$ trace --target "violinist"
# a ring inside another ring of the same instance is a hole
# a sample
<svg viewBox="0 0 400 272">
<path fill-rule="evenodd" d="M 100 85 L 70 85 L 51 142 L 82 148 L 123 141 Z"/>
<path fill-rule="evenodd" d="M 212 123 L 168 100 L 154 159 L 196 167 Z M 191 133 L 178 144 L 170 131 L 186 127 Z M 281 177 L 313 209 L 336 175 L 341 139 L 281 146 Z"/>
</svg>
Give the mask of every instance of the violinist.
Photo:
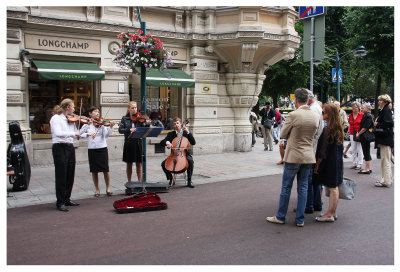
<svg viewBox="0 0 400 272">
<path fill-rule="evenodd" d="M 106 139 L 112 134 L 113 130 L 114 122 L 111 121 L 109 126 L 106 126 L 98 122 L 99 118 L 99 108 L 93 106 L 88 109 L 89 117 L 90 115 L 89 123 L 82 126 L 80 130 L 81 136 L 83 138 L 88 138 L 88 154 L 89 166 L 95 188 L 95 192 L 94 197 L 100 197 L 100 191 L 98 181 L 98 173 L 103 172 L 106 185 L 106 195 L 111 197 L 112 193 L 110 187 L 110 177 L 109 166 L 108 151 Z"/>
<path fill-rule="evenodd" d="M 143 170 L 142 166 L 143 156 L 143 148 L 141 139 L 131 137 L 136 130 L 137 127 L 145 126 L 149 126 L 151 120 L 140 116 L 137 110 L 137 103 L 134 101 L 130 101 L 128 104 L 127 113 L 122 118 L 118 129 L 119 133 L 124 134 L 125 138 L 123 150 L 123 161 L 127 163 L 126 167 L 126 171 L 128 182 L 132 182 L 132 172 L 133 164 L 135 161 L 136 167 L 136 171 L 139 182 L 142 182 Z"/>
<path fill-rule="evenodd" d="M 160 146 L 165 146 L 169 149 L 171 149 L 173 140 L 176 138 L 183 128 L 183 136 L 181 137 L 186 137 L 191 145 L 195 145 L 196 143 L 195 139 L 186 126 L 182 128 L 182 120 L 176 116 L 172 121 L 173 123 L 174 131 L 169 132 L 165 138 L 165 139 L 160 142 Z M 187 176 L 187 186 L 194 189 L 194 186 L 191 180 L 192 175 L 194 166 L 194 162 L 189 150 L 187 150 L 186 157 L 188 161 Z M 173 177 L 171 172 L 167 170 L 165 166 L 166 160 L 164 160 L 161 165 L 164 172 L 169 182 L 169 186 L 173 186 L 174 182 Z"/>
<path fill-rule="evenodd" d="M 60 105 L 55 106 L 53 112 L 54 114 L 50 120 L 50 124 L 52 136 L 52 152 L 54 161 L 55 173 L 55 178 L 56 196 L 57 200 L 56 205 L 57 209 L 64 212 L 68 211 L 67 206 L 78 206 L 79 204 L 75 202 L 72 202 L 70 198 L 74 181 L 76 159 L 75 158 L 75 150 L 73 144 L 73 139 L 79 137 L 80 135 L 75 123 L 68 122 L 67 115 L 71 115 L 74 111 L 74 102 L 70 99 L 65 99 L 61 101 Z"/>
</svg>

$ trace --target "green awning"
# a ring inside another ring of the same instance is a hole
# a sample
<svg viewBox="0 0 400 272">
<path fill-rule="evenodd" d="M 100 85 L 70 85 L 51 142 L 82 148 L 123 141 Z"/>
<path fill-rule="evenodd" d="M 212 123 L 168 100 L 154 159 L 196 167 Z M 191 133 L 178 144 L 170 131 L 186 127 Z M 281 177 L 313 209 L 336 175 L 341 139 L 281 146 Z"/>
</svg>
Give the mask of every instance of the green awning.
<svg viewBox="0 0 400 272">
<path fill-rule="evenodd" d="M 195 87 L 195 80 L 190 76 L 184 72 L 180 70 L 176 69 L 165 69 L 161 71 L 154 69 L 146 69 L 146 85 L 151 86 L 179 87 L 184 87 L 191 88 Z M 140 75 L 140 71 L 141 73 L 141 68 L 136 68 L 136 69 Z"/>
<path fill-rule="evenodd" d="M 56 80 L 103 80 L 105 77 L 105 72 L 99 68 L 96 64 L 90 63 L 64 62 L 43 61 L 34 60 L 33 63 L 37 70 L 39 74 L 39 79 Z"/>
</svg>

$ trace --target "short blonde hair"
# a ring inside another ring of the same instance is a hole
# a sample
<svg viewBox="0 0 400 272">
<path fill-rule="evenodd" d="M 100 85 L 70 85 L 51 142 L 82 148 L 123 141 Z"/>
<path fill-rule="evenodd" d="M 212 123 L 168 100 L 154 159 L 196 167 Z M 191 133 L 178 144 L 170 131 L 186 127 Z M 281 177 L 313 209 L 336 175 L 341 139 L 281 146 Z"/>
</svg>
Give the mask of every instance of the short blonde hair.
<svg viewBox="0 0 400 272">
<path fill-rule="evenodd" d="M 386 103 L 390 103 L 392 102 L 391 97 L 387 94 L 383 94 L 385 95 L 380 95 L 378 98 L 378 100 L 381 100 L 385 102 Z"/>
<path fill-rule="evenodd" d="M 356 101 L 352 103 L 352 108 L 355 104 L 360 111 L 361 109 L 361 104 L 358 102 Z"/>
</svg>

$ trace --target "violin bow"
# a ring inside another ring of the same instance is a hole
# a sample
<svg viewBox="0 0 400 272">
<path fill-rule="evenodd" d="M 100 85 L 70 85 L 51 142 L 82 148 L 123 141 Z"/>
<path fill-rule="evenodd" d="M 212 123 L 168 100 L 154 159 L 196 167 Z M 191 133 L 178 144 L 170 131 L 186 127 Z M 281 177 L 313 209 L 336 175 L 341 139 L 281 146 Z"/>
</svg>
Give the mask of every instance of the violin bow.
<svg viewBox="0 0 400 272">
<path fill-rule="evenodd" d="M 79 119 L 78 124 L 78 128 L 77 128 L 79 132 L 80 127 L 81 119 L 82 102 L 82 98 L 81 97 L 80 106 Z M 78 138 L 79 140 L 79 137 Z"/>
</svg>

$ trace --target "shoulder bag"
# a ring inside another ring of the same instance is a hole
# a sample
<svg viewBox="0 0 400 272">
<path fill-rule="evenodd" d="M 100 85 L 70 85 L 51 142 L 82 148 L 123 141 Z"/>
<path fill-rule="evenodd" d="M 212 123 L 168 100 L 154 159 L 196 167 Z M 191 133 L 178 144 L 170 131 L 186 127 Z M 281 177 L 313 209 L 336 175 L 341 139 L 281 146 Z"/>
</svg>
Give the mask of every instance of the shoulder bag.
<svg viewBox="0 0 400 272">
<path fill-rule="evenodd" d="M 344 177 L 343 180 L 343 182 L 338 186 L 339 188 L 339 198 L 342 199 L 351 200 L 355 198 L 356 188 L 356 182 L 353 180 Z M 326 196 L 329 197 L 330 195 L 330 193 L 328 188 L 326 188 Z"/>
</svg>

